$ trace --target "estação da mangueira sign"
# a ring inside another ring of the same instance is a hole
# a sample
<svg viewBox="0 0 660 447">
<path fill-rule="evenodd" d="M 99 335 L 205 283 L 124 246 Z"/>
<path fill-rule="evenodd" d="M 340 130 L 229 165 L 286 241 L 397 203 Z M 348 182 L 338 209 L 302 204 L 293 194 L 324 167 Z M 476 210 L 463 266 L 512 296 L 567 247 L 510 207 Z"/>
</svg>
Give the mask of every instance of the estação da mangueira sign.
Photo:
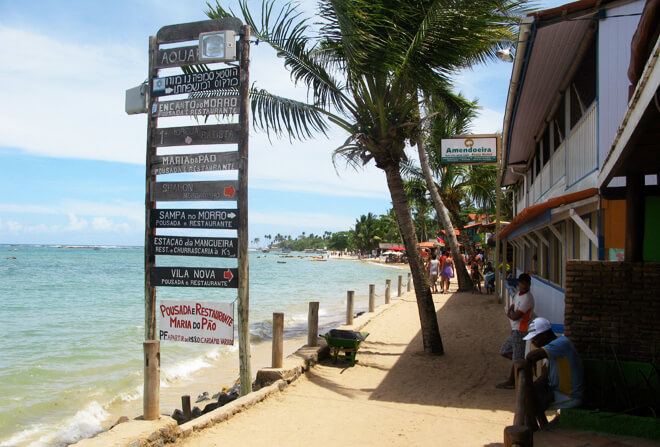
<svg viewBox="0 0 660 447">
<path fill-rule="evenodd" d="M 190 287 L 238 288 L 238 268 L 217 268 L 195 267 L 151 267 L 150 282 L 151 286 Z"/>
<path fill-rule="evenodd" d="M 150 236 L 150 253 L 156 255 L 189 256 L 235 258 L 237 257 L 237 238 L 210 237 L 161 236 L 158 235 L 154 236 Z"/>
<path fill-rule="evenodd" d="M 151 228 L 189 228 L 212 229 L 222 229 L 233 230 L 238 229 L 238 211 L 235 209 L 154 209 L 151 213 Z"/>
<path fill-rule="evenodd" d="M 152 97 L 181 94 L 189 94 L 212 90 L 217 90 L 231 88 L 237 88 L 240 84 L 240 71 L 238 67 L 232 67 L 210 71 L 176 75 L 167 77 L 158 78 L 154 78 L 152 84 Z"/>
</svg>

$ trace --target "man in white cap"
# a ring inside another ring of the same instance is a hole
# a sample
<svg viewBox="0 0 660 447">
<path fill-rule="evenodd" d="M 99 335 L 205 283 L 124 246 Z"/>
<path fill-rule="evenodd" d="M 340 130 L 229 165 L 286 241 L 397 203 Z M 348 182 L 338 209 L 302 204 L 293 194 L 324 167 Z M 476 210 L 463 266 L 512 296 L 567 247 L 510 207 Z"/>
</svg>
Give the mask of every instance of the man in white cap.
<svg viewBox="0 0 660 447">
<path fill-rule="evenodd" d="M 534 366 L 538 360 L 547 359 L 547 368 L 544 367 L 540 376 L 534 383 L 534 410 L 537 418 L 542 425 L 547 422 L 544 412 L 550 407 L 554 409 L 579 407 L 582 402 L 584 384 L 583 383 L 583 367 L 582 362 L 572 342 L 565 336 L 557 337 L 552 330 L 552 325 L 547 319 L 539 317 L 533 320 L 529 327 L 529 332 L 523 340 L 531 340 L 533 345 L 538 348 L 530 351 L 525 358 Z"/>
</svg>

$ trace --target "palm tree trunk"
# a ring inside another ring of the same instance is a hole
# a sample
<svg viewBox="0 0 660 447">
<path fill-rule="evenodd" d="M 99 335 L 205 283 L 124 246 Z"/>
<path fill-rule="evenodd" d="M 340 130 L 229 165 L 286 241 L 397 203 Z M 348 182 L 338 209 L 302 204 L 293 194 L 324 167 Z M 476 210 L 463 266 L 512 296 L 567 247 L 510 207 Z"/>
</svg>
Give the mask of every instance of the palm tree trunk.
<svg viewBox="0 0 660 447">
<path fill-rule="evenodd" d="M 409 206 L 403 188 L 403 184 L 398 165 L 390 162 L 379 166 L 385 171 L 386 177 L 398 223 L 399 229 L 407 254 L 413 281 L 420 320 L 423 344 L 425 352 L 442 356 L 444 350 L 438 324 L 435 308 L 429 283 L 426 274 Z"/>
<path fill-rule="evenodd" d="M 457 238 L 447 210 L 439 194 L 435 185 L 424 146 L 423 134 L 421 131 L 417 138 L 417 143 L 420 162 L 424 175 L 434 206 L 444 228 L 446 233 L 446 240 L 449 244 L 452 257 L 454 261 L 459 287 L 458 291 L 471 291 L 473 286 L 472 280 L 467 270 L 459 249 Z"/>
</svg>

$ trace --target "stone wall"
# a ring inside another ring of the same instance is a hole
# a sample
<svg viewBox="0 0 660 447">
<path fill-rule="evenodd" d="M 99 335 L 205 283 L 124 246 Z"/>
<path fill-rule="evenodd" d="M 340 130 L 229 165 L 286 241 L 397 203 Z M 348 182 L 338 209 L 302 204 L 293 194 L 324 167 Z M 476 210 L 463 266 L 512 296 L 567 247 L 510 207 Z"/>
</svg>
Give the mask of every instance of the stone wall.
<svg viewBox="0 0 660 447">
<path fill-rule="evenodd" d="M 582 358 L 614 359 L 646 362 L 655 361 L 660 363 L 660 263 L 603 262 L 599 261 L 568 261 L 566 269 L 565 322 L 565 333 L 574 343 Z"/>
</svg>

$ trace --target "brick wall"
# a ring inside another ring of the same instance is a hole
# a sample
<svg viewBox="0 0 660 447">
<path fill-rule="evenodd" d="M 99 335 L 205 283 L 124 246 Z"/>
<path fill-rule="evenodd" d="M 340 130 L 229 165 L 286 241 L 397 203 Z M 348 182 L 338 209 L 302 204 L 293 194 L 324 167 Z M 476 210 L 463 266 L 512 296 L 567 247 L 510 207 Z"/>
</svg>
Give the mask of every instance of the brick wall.
<svg viewBox="0 0 660 447">
<path fill-rule="evenodd" d="M 574 343 L 582 358 L 614 359 L 614 352 L 619 360 L 646 361 L 660 361 L 660 263 L 603 262 L 599 261 L 568 261 L 566 269 L 565 322 L 565 333 Z"/>
</svg>

